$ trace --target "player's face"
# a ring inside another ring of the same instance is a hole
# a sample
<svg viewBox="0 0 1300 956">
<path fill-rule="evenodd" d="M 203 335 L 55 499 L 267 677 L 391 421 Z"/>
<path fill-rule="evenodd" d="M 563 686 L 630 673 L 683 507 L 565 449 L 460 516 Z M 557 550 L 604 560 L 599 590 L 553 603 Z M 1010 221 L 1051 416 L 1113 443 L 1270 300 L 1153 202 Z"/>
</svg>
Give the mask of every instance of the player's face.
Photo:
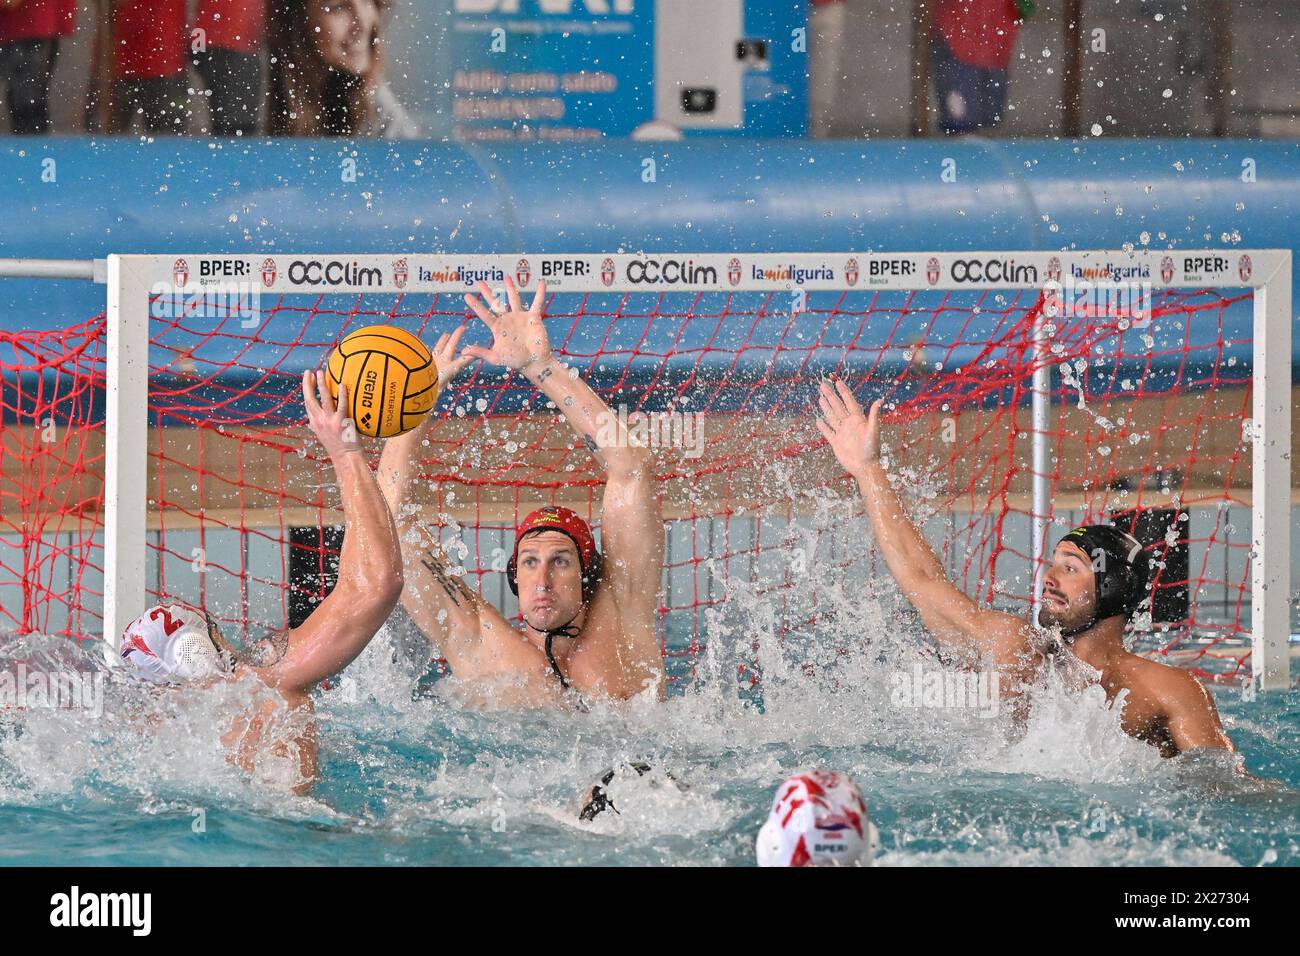
<svg viewBox="0 0 1300 956">
<path fill-rule="evenodd" d="M 572 540 L 560 531 L 546 531 L 526 536 L 520 544 L 517 565 L 517 580 L 521 612 L 532 627 L 541 630 L 564 626 L 569 623 L 582 607 L 582 572 L 578 552 Z"/>
<path fill-rule="evenodd" d="M 318 48 L 322 58 L 327 65 L 358 75 L 365 75 L 372 67 L 374 55 L 372 43 L 378 29 L 380 16 L 375 0 L 309 0 L 309 29 L 314 31 Z"/>
<path fill-rule="evenodd" d="M 1075 545 L 1063 542 L 1056 547 L 1051 565 L 1044 578 L 1043 603 L 1039 615 L 1039 623 L 1047 627 L 1060 626 L 1063 631 L 1070 632 L 1092 619 L 1096 608 L 1095 580 L 1091 561 L 1084 551 Z"/>
</svg>

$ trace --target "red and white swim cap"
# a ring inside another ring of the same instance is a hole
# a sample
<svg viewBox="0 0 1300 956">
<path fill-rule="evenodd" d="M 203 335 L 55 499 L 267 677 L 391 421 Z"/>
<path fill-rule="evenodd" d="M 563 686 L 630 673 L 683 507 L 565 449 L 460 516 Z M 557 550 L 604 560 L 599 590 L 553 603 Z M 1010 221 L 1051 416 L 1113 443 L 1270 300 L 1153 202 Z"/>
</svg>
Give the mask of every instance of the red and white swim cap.
<svg viewBox="0 0 1300 956">
<path fill-rule="evenodd" d="M 879 833 L 869 819 L 866 803 L 852 778 L 840 772 L 813 770 L 790 777 L 778 788 L 769 817 L 759 833 L 756 846 L 758 866 L 870 865 L 879 844 Z"/>
<path fill-rule="evenodd" d="M 228 654 L 219 648 L 210 634 L 208 618 L 202 613 L 181 604 L 155 605 L 125 628 L 119 648 L 121 659 L 130 671 L 137 676 L 153 682 L 182 682 L 226 673 L 231 669 Z"/>
</svg>

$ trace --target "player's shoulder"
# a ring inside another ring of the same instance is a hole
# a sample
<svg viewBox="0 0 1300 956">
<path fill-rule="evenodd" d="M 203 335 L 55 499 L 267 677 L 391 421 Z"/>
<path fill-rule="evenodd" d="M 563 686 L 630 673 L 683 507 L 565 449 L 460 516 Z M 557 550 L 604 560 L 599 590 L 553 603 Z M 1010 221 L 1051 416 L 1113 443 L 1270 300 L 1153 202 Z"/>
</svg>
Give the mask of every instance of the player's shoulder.
<svg viewBox="0 0 1300 956">
<path fill-rule="evenodd" d="M 978 626 L 982 632 L 981 641 L 999 664 L 1019 668 L 1032 667 L 1045 651 L 1049 641 L 1048 635 L 1036 627 L 1026 618 L 1002 611 L 991 609 L 981 609 L 978 618 Z"/>
<path fill-rule="evenodd" d="M 1131 653 L 1126 662 L 1126 669 L 1130 676 L 1130 685 L 1166 707 L 1207 701 L 1209 693 L 1202 683 L 1188 670 Z"/>
</svg>

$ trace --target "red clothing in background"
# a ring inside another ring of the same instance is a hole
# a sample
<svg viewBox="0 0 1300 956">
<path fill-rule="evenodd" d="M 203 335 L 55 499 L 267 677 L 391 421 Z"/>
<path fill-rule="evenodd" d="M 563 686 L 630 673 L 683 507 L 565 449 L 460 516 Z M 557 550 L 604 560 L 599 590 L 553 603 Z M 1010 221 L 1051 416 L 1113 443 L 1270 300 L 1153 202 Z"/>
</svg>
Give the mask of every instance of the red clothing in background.
<svg viewBox="0 0 1300 956">
<path fill-rule="evenodd" d="M 969 65 L 989 69 L 1008 70 L 1017 33 L 1020 16 L 1015 0 L 941 0 L 934 12 L 934 25 L 958 60 Z"/>
<path fill-rule="evenodd" d="M 177 76 L 185 72 L 189 38 L 186 33 L 186 0 L 126 0 L 116 12 L 114 26 L 116 76 L 120 79 L 153 79 Z"/>
<path fill-rule="evenodd" d="M 259 53 L 265 27 L 266 0 L 200 0 L 196 16 L 195 27 L 205 30 L 208 46 L 251 54 Z"/>
<path fill-rule="evenodd" d="M 73 30 L 78 0 L 26 0 L 14 10 L 0 10 L 0 44 L 22 40 L 39 39 L 70 36 Z"/>
</svg>

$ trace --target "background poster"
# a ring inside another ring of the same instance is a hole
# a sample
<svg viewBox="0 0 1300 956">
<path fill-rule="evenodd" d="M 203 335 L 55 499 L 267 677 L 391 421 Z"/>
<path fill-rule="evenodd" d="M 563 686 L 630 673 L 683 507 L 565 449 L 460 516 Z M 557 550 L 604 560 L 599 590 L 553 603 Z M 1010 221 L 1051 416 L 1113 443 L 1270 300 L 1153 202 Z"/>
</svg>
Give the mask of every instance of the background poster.
<svg viewBox="0 0 1300 956">
<path fill-rule="evenodd" d="M 457 139 L 503 141 L 584 141 L 654 130 L 660 135 L 739 134 L 769 137 L 804 136 L 807 132 L 807 0 L 714 0 L 708 4 L 690 0 L 451 0 L 447 31 L 447 109 L 442 132 Z"/>
</svg>

